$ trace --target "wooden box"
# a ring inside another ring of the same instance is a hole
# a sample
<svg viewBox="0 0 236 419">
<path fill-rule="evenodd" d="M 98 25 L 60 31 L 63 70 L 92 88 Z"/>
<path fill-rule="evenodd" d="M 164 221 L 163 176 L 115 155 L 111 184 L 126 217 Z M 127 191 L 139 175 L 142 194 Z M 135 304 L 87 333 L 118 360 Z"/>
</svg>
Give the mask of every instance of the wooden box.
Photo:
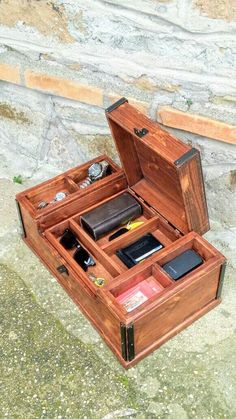
<svg viewBox="0 0 236 419">
<path fill-rule="evenodd" d="M 23 229 L 24 240 L 48 268 L 95 327 L 125 368 L 132 366 L 201 316 L 219 304 L 225 268 L 225 257 L 201 236 L 210 228 L 208 218 L 199 152 L 175 138 L 130 105 L 126 99 L 122 98 L 106 110 L 107 119 L 120 156 L 123 169 L 120 168 L 106 156 L 102 156 L 21 193 L 16 198 Z M 144 212 L 138 219 L 144 222 L 141 226 L 109 242 L 110 233 L 95 242 L 83 229 L 80 224 L 80 215 L 126 191 L 134 196 L 140 203 Z M 116 250 L 133 242 L 150 231 L 166 247 L 129 270 L 116 255 Z M 106 278 L 107 282 L 104 287 L 97 287 L 75 261 L 72 256 L 72 251 L 66 251 L 58 241 L 67 227 L 75 233 L 79 241 L 95 259 L 96 265 L 88 269 L 89 273 Z M 195 249 L 204 260 L 203 264 L 178 281 L 173 281 L 162 269 L 163 264 L 188 249 Z M 118 297 L 143 281 L 154 283 L 159 291 L 138 307 L 128 313 Z M 87 170 L 91 163 L 105 159 L 109 162 L 111 170 L 109 175 L 82 190 L 78 185 L 86 176 Z M 51 201 L 56 192 L 64 190 L 69 194 L 64 200 L 49 205 L 43 209 L 37 209 L 38 203 L 43 200 Z"/>
</svg>

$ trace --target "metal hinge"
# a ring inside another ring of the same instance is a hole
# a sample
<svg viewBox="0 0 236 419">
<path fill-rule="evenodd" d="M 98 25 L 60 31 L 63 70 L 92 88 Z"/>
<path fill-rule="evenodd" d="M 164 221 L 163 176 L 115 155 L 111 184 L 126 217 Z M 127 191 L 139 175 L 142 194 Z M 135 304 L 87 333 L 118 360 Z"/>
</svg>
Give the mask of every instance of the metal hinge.
<svg viewBox="0 0 236 419">
<path fill-rule="evenodd" d="M 120 325 L 121 333 L 121 346 L 122 356 L 125 361 L 130 361 L 134 359 L 135 357 L 134 337 L 134 328 L 133 324 L 129 324 L 127 327 L 125 324 L 121 323 Z"/>
<path fill-rule="evenodd" d="M 18 214 L 19 220 L 21 225 L 22 233 L 22 237 L 25 238 L 26 236 L 26 231 L 24 225 L 22 214 L 19 202 L 16 200 L 15 199 L 16 205 L 16 206 Z"/>
<path fill-rule="evenodd" d="M 227 263 L 225 262 L 224 262 L 221 267 L 220 274 L 219 282 L 217 291 L 216 298 L 217 299 L 221 298 L 221 296 L 224 280 L 226 267 Z"/>
<path fill-rule="evenodd" d="M 137 129 L 139 128 L 134 128 L 134 132 L 137 136 L 141 138 L 146 135 L 149 131 L 145 128 Z"/>
</svg>

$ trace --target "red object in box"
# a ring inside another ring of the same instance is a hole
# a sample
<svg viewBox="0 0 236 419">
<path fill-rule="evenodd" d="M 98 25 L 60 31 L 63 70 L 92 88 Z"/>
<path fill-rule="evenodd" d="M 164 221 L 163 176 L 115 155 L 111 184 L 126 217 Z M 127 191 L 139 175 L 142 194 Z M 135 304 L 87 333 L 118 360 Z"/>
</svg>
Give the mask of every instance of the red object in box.
<svg viewBox="0 0 236 419">
<path fill-rule="evenodd" d="M 124 306 L 128 313 L 129 312 L 133 310 L 142 304 L 154 295 L 161 292 L 164 288 L 153 278 L 148 278 L 139 283 L 121 294 L 116 298 L 118 302 Z"/>
</svg>

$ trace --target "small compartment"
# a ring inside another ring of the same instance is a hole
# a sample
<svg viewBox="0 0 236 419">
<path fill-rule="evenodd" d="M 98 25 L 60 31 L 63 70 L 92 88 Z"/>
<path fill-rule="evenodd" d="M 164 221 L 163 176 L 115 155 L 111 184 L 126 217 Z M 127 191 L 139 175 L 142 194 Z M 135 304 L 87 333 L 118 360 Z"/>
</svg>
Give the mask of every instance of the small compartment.
<svg viewBox="0 0 236 419">
<path fill-rule="evenodd" d="M 108 198 L 90 207 L 84 211 L 77 214 L 72 218 L 80 227 L 80 218 L 83 213 L 89 212 L 123 194 L 128 192 L 132 196 L 138 201 L 142 208 L 142 214 L 132 221 L 133 224 L 139 222 L 143 223 L 132 230 L 129 230 L 125 233 L 118 237 L 110 241 L 109 240 L 110 236 L 111 236 L 118 231 L 123 228 L 127 226 L 127 222 L 113 229 L 107 233 L 102 237 L 95 242 L 104 250 L 112 244 L 116 242 L 116 240 L 126 237 L 132 232 L 140 231 L 140 229 L 143 229 L 147 222 L 154 218 L 156 214 L 150 207 L 140 200 L 138 198 L 135 194 L 131 193 L 130 190 L 125 190 Z M 85 232 L 88 234 L 90 233 Z"/>
<path fill-rule="evenodd" d="M 148 304 L 157 298 L 161 294 L 163 293 L 166 288 L 174 284 L 160 269 L 157 265 L 153 264 L 154 265 L 149 266 L 137 273 L 133 275 L 127 279 L 120 279 L 119 284 L 109 290 L 115 299 L 116 302 L 124 308 L 125 312 L 129 313 L 137 309 L 141 306 Z"/>
<path fill-rule="evenodd" d="M 158 258 L 158 264 L 161 268 L 164 273 L 172 280 L 176 283 L 178 283 L 191 275 L 192 275 L 201 270 L 206 269 L 209 264 L 216 258 L 217 251 L 206 241 L 201 237 L 194 233 L 190 233 L 181 240 L 176 243 L 176 248 L 175 246 L 167 252 Z M 183 260 L 178 258 L 183 255 Z M 168 264 L 173 261 L 172 265 Z M 189 251 L 193 252 L 195 253 L 190 253 Z"/>
<path fill-rule="evenodd" d="M 86 187 L 86 188 L 92 185 L 88 184 L 90 183 L 86 184 L 86 181 L 88 177 L 88 168 L 93 164 L 96 164 L 105 161 L 108 163 L 106 170 L 106 175 L 99 180 L 109 176 L 115 172 L 117 168 L 115 164 L 109 159 L 105 158 L 102 159 L 97 161 L 93 163 L 91 163 L 91 165 L 87 165 L 84 169 L 78 172 L 71 174 L 71 177 L 72 179 L 78 187 L 79 189 L 85 181 Z"/>
<path fill-rule="evenodd" d="M 132 244 L 146 234 L 150 233 L 165 247 L 149 257 L 154 257 L 161 252 L 168 246 L 175 241 L 180 237 L 180 233 L 171 226 L 159 216 L 155 215 L 154 217 L 146 221 L 142 226 L 119 237 L 113 241 L 109 242 L 102 246 L 102 249 L 111 257 L 114 262 L 118 264 L 122 272 L 126 271 L 128 268 L 121 260 L 116 254 L 117 250 L 128 246 Z M 149 258 L 144 259 L 148 260 Z"/>
<path fill-rule="evenodd" d="M 65 201 L 70 196 L 76 192 L 84 194 L 87 190 L 90 191 L 94 185 L 106 183 L 106 179 L 111 177 L 111 175 L 115 176 L 121 173 L 121 169 L 110 159 L 106 156 L 102 156 L 90 161 L 85 164 L 65 172 L 65 174 L 57 176 L 49 182 L 44 182 L 40 185 L 32 188 L 27 192 L 26 197 L 35 210 L 39 215 L 43 213 L 43 210 L 54 209 L 56 205 Z M 81 184 L 88 179 L 88 170 L 90 166 L 101 162 L 102 161 L 106 161 L 108 165 L 106 175 L 90 184 L 88 183 L 85 188 L 80 188 Z M 65 196 L 62 200 L 58 199 L 58 193 L 64 194 Z M 47 204 L 44 207 L 43 203 Z"/>
<path fill-rule="evenodd" d="M 57 203 L 63 201 L 70 195 L 75 192 L 79 189 L 78 187 L 68 175 L 59 179 L 53 181 L 41 188 L 39 188 L 34 191 L 27 194 L 26 196 L 36 210 L 42 212 L 44 208 L 54 207 Z M 58 193 L 64 194 L 65 198 L 57 201 L 56 198 Z M 40 207 L 41 202 L 45 202 L 47 205 L 44 207 Z"/>
<path fill-rule="evenodd" d="M 49 229 L 44 232 L 45 237 L 49 240 L 54 247 L 60 254 L 70 265 L 79 275 L 82 272 L 87 276 L 88 282 L 92 282 L 89 277 L 91 274 L 98 278 L 102 278 L 105 280 L 105 284 L 108 285 L 114 277 L 118 276 L 121 272 L 119 268 L 114 264 L 110 260 L 108 256 L 90 239 L 76 223 L 69 219 Z M 76 246 L 73 246 L 73 248 L 68 250 L 59 242 L 61 238 L 66 229 L 69 229 L 74 235 L 79 243 L 89 254 L 95 262 L 95 266 L 89 266 L 86 272 L 82 267 L 76 262 L 73 256 L 76 250 Z"/>
</svg>

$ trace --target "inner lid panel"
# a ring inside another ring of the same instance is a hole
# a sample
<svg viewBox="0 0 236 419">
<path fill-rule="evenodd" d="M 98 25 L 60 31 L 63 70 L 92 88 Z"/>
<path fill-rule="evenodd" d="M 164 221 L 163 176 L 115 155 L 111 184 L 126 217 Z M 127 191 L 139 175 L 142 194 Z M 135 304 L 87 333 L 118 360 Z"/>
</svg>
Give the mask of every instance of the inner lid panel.
<svg viewBox="0 0 236 419">
<path fill-rule="evenodd" d="M 161 128 L 159 124 L 151 120 L 128 103 L 127 99 L 123 98 L 106 110 L 107 119 L 120 156 L 122 164 L 129 186 L 145 201 L 157 211 L 171 224 L 184 234 L 192 230 L 203 235 L 209 228 L 209 221 L 199 152 L 194 148 L 192 148 Z"/>
<path fill-rule="evenodd" d="M 171 223 L 184 233 L 188 232 L 187 221 L 180 182 L 176 168 L 169 162 L 159 155 L 148 145 L 141 139 L 130 133 L 124 128 L 112 120 L 109 123 L 127 179 L 129 186 L 145 201 L 155 209 Z"/>
</svg>

